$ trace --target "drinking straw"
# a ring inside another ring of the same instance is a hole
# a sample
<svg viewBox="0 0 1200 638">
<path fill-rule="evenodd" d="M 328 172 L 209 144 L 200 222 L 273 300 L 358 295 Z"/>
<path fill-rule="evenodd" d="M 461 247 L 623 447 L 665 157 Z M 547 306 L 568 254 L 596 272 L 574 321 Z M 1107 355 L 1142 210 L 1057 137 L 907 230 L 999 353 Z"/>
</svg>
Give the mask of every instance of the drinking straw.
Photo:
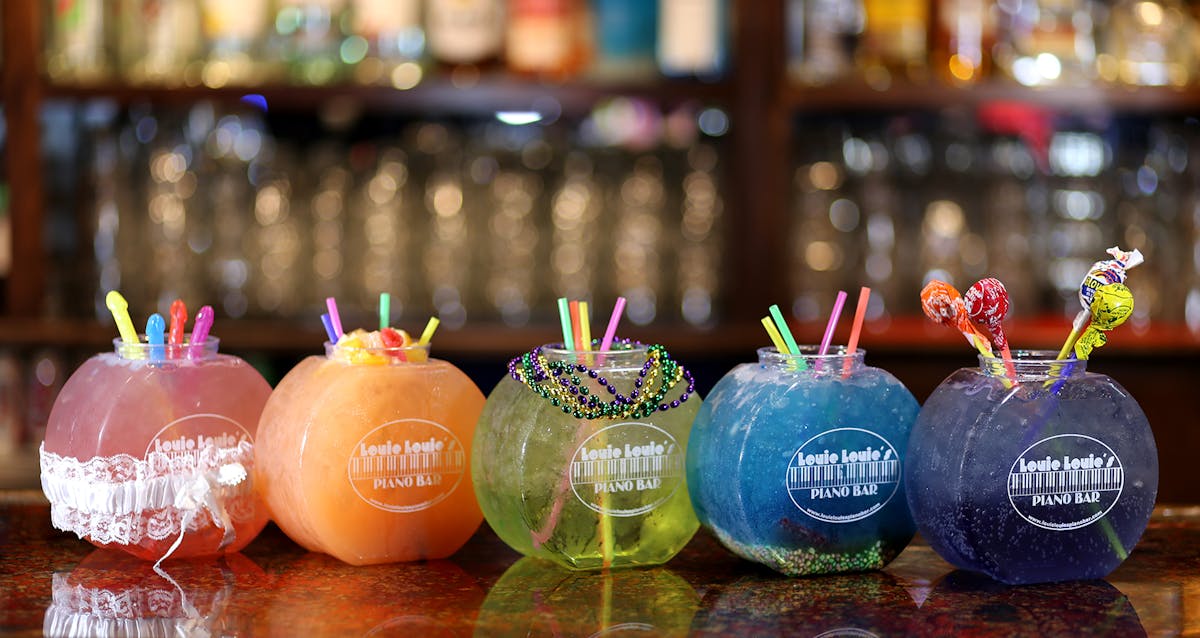
<svg viewBox="0 0 1200 638">
<path fill-rule="evenodd" d="M 563 349 L 572 351 L 574 342 L 572 334 L 572 331 L 568 299 L 561 296 L 558 300 L 558 305 L 563 337 Z"/>
<path fill-rule="evenodd" d="M 569 310 L 571 322 L 574 348 L 575 352 L 583 350 L 582 343 L 582 333 L 580 321 L 580 312 L 579 301 L 572 299 L 569 303 Z"/>
<path fill-rule="evenodd" d="M 128 311 L 128 304 L 125 298 L 118 292 L 114 290 L 107 293 L 106 298 L 106 305 L 112 314 L 123 342 L 129 344 L 135 344 L 140 342 L 138 334 L 130 318 Z"/>
<path fill-rule="evenodd" d="M 772 342 L 780 354 L 791 354 L 779 331 L 773 322 L 771 316 L 767 316 L 760 319 Z"/>
<path fill-rule="evenodd" d="M 193 359 L 202 355 L 206 341 L 214 321 L 214 311 L 211 306 L 205 305 L 200 308 L 196 315 L 192 328 L 190 355 Z"/>
<path fill-rule="evenodd" d="M 619 296 L 616 301 L 600 346 L 600 351 L 608 351 L 615 336 L 617 327 L 626 304 L 626 300 L 623 296 Z"/>
<path fill-rule="evenodd" d="M 585 351 L 592 351 L 591 340 L 591 336 L 589 312 L 589 306 L 587 301 L 579 301 L 579 321 L 581 334 L 582 349 Z"/>
<path fill-rule="evenodd" d="M 435 316 L 430 318 L 426 325 L 418 342 L 418 345 L 424 346 L 429 344 L 435 332 L 440 324 L 440 320 Z"/>
<path fill-rule="evenodd" d="M 774 321 L 783 340 L 787 346 L 787 352 L 794 354 L 799 354 L 800 350 L 777 304 L 772 304 L 769 308 L 769 312 Z"/>
<path fill-rule="evenodd" d="M 845 291 L 839 290 L 836 297 L 835 303 L 826 328 L 819 350 L 819 354 L 823 356 L 827 354 L 833 335 L 835 329 L 840 317 L 847 295 Z"/>
<path fill-rule="evenodd" d="M 846 355 L 853 355 L 856 351 L 870 296 L 870 287 L 861 287 L 852 327 L 847 346 Z M 844 362 L 843 369 L 843 375 L 848 377 L 852 360 L 847 356 Z"/>
<path fill-rule="evenodd" d="M 379 326 L 380 330 L 389 326 L 390 324 L 390 294 L 386 292 L 381 292 L 379 299 Z"/>
<path fill-rule="evenodd" d="M 330 344 L 336 344 L 339 340 L 339 335 L 334 328 L 331 318 L 328 313 L 323 313 L 320 318 L 327 334 Z"/>
<path fill-rule="evenodd" d="M 177 299 L 171 303 L 170 312 L 169 344 L 175 347 L 182 345 L 187 317 L 187 311 L 186 306 L 181 299 Z"/>
<path fill-rule="evenodd" d="M 337 306 L 336 301 L 334 297 L 326 297 L 326 304 L 331 322 L 331 324 L 337 335 L 342 335 L 344 333 Z"/>
<path fill-rule="evenodd" d="M 149 352 L 151 361 L 162 361 L 164 358 L 164 345 L 165 341 L 164 336 L 166 325 L 163 317 L 159 313 L 154 313 L 148 318 L 146 329 L 147 341 L 151 346 Z"/>
</svg>

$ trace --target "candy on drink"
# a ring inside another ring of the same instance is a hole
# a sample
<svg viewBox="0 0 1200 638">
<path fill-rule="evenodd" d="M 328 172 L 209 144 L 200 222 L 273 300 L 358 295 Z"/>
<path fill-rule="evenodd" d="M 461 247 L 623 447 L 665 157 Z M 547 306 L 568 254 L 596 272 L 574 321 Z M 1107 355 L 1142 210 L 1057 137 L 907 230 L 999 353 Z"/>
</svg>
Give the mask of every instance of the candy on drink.
<svg viewBox="0 0 1200 638">
<path fill-rule="evenodd" d="M 41 453 L 42 487 L 50 503 L 53 526 L 74 532 L 98 546 L 118 548 L 146 560 L 234 553 L 247 545 L 264 527 L 268 517 L 249 477 L 255 464 L 255 436 L 259 418 L 271 387 L 251 366 L 235 356 L 218 354 L 218 343 L 198 321 L 190 339 L 179 329 L 167 345 L 155 334 L 156 345 L 141 341 L 128 318 L 123 297 L 113 291 L 109 297 L 123 337 L 114 341 L 115 352 L 90 357 L 66 382 L 50 414 Z"/>
<path fill-rule="evenodd" d="M 758 351 L 759 361 L 736 366 L 718 382 L 700 410 L 694 425 L 687 457 L 688 483 L 697 517 L 733 553 L 791 576 L 880 569 L 896 557 L 912 538 L 914 531 L 901 480 L 908 437 L 920 406 L 899 379 L 884 371 L 864 364 L 864 350 L 837 349 L 822 356 L 814 346 L 799 346 L 796 354 L 765 347 Z"/>
<path fill-rule="evenodd" d="M 443 558 L 457 551 L 476 530 L 482 518 L 467 475 L 475 423 L 483 404 L 483 395 L 469 378 L 449 362 L 430 358 L 428 338 L 416 343 L 402 331 L 386 328 L 375 332 L 356 331 L 326 344 L 326 356 L 312 356 L 303 360 L 281 380 L 264 409 L 259 428 L 259 461 L 256 478 L 275 521 L 288 536 L 308 550 L 327 554 L 354 565 Z"/>
<path fill-rule="evenodd" d="M 1155 501 L 1158 478 L 1157 450 L 1146 416 L 1131 395 L 1112 378 L 1085 370 L 1091 349 L 1106 342 L 1104 332 L 1118 326 L 1132 312 L 1132 297 L 1122 283 L 1098 287 L 1091 304 L 1092 325 L 1076 345 L 1077 360 L 1063 362 L 1051 351 L 1014 351 L 1015 376 L 1006 379 L 1004 361 L 981 355 L 979 369 L 960 369 L 944 381 L 923 405 L 910 441 L 905 476 L 909 505 L 922 535 L 943 558 L 961 568 L 982 572 L 1002 582 L 1017 584 L 1105 577 L 1127 557 L 1146 527 Z"/>
<path fill-rule="evenodd" d="M 939 280 L 932 280 L 925 285 L 920 294 L 922 308 L 927 317 L 939 324 L 949 326 L 960 331 L 968 341 L 982 354 L 991 355 L 991 345 L 988 340 L 971 321 L 962 296 L 953 286 Z"/>
<path fill-rule="evenodd" d="M 613 341 L 611 349 L 593 352 L 565 348 L 560 344 L 541 346 L 509 362 L 509 373 L 489 396 L 476 432 L 472 474 L 481 509 L 496 534 L 513 548 L 526 555 L 544 558 L 574 569 L 662 564 L 681 550 L 699 526 L 690 504 L 684 473 L 684 459 L 690 428 L 700 402 L 689 373 L 660 346 Z"/>
</svg>

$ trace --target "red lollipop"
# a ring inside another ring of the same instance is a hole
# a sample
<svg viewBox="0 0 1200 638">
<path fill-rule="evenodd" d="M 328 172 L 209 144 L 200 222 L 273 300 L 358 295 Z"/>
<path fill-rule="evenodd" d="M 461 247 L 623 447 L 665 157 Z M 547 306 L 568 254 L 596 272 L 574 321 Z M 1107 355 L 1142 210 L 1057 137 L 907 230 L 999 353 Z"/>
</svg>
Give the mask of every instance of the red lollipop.
<svg viewBox="0 0 1200 638">
<path fill-rule="evenodd" d="M 965 294 L 963 298 L 967 313 L 970 319 L 983 327 L 991 336 L 994 342 L 1000 349 L 1010 375 L 1015 376 L 1010 349 L 1002 327 L 1002 322 L 1009 312 L 1010 305 L 1008 293 L 1002 282 L 994 278 L 985 278 L 975 283 Z"/>
</svg>

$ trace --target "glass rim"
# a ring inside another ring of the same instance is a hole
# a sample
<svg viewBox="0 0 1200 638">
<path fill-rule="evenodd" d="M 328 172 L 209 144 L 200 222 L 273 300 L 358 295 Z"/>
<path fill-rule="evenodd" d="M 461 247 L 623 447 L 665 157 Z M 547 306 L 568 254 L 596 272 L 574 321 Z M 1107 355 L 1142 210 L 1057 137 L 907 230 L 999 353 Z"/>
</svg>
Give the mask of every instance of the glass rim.
<svg viewBox="0 0 1200 638">
<path fill-rule="evenodd" d="M 405 346 L 388 346 L 376 347 L 362 346 L 345 350 L 356 352 L 361 352 L 372 355 L 388 356 L 394 358 L 398 358 L 408 353 L 423 352 L 428 356 L 431 351 L 432 343 L 420 344 L 415 342 Z M 339 350 L 339 346 L 329 341 L 324 341 L 325 354 L 326 358 L 342 360 L 344 358 L 336 356 Z"/>
<path fill-rule="evenodd" d="M 565 357 L 573 355 L 603 355 L 607 357 L 628 355 L 641 353 L 643 354 L 649 352 L 649 345 L 640 343 L 619 343 L 615 342 L 611 345 L 621 345 L 620 349 L 598 350 L 582 350 L 568 349 L 562 342 L 553 342 L 539 346 L 544 354 Z"/>
<path fill-rule="evenodd" d="M 1087 359 L 1066 358 L 1058 359 L 1059 351 L 1046 349 L 1019 349 L 1010 351 L 1012 368 L 1019 380 L 1043 380 L 1053 378 L 1065 378 L 1083 375 L 1087 372 Z M 988 376 L 1009 376 L 1009 363 L 1002 356 L 978 354 L 979 370 Z"/>
<path fill-rule="evenodd" d="M 831 346 L 826 354 L 820 354 L 820 346 L 809 344 L 798 344 L 799 353 L 782 353 L 774 346 L 759 347 L 756 351 L 760 359 L 775 360 L 784 362 L 802 359 L 806 361 L 819 361 L 848 359 L 855 360 L 864 358 L 867 350 L 863 348 L 856 348 L 854 352 L 849 352 L 848 347 L 843 345 Z"/>
<path fill-rule="evenodd" d="M 135 343 L 127 343 L 120 336 L 112 339 L 115 354 L 124 358 L 141 359 L 156 359 L 166 361 L 195 359 L 197 354 L 214 355 L 218 353 L 220 340 L 217 336 L 210 335 L 206 336 L 203 342 L 194 344 L 190 342 L 191 333 L 185 333 L 183 343 L 179 345 L 166 343 L 162 344 L 150 344 L 145 333 L 138 333 L 139 341 Z M 156 349 L 161 349 L 161 353 L 156 353 Z"/>
</svg>

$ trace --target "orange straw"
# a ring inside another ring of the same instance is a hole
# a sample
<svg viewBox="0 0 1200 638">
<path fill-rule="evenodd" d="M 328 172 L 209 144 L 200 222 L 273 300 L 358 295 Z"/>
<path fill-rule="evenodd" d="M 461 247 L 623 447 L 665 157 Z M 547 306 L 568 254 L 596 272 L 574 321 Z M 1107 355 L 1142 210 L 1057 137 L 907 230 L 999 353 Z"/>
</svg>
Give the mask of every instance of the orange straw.
<svg viewBox="0 0 1200 638">
<path fill-rule="evenodd" d="M 843 372 L 844 377 L 849 376 L 851 363 L 851 359 L 849 355 L 853 355 L 856 351 L 870 296 L 870 288 L 865 286 L 860 288 L 860 293 L 846 352 L 847 356 L 844 361 Z"/>
<path fill-rule="evenodd" d="M 572 327 L 572 334 L 574 342 L 574 350 L 579 351 L 583 350 L 582 341 L 582 334 L 580 320 L 579 300 L 570 300 L 569 305 L 570 320 Z"/>
</svg>

